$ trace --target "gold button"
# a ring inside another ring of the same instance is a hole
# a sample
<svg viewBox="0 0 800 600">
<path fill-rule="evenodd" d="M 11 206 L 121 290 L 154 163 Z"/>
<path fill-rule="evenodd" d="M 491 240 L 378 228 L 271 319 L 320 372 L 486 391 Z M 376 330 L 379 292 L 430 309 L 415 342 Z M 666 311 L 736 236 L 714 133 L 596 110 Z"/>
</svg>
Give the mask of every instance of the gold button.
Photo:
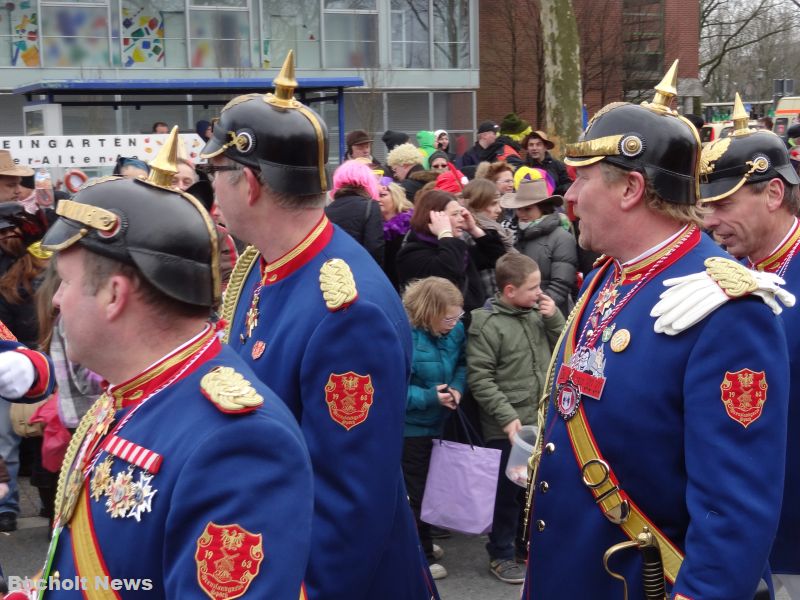
<svg viewBox="0 0 800 600">
<path fill-rule="evenodd" d="M 541 493 L 545 493 L 549 491 L 549 483 L 545 481 L 543 481 L 539 483 L 539 489 Z"/>
<path fill-rule="evenodd" d="M 536 523 L 537 528 L 539 532 L 545 531 L 544 530 L 546 526 L 545 522 L 542 520 L 537 520 Z"/>
<path fill-rule="evenodd" d="M 555 444 L 551 442 L 550 442 L 545 445 L 545 451 L 549 454 L 553 454 L 555 451 Z"/>
</svg>

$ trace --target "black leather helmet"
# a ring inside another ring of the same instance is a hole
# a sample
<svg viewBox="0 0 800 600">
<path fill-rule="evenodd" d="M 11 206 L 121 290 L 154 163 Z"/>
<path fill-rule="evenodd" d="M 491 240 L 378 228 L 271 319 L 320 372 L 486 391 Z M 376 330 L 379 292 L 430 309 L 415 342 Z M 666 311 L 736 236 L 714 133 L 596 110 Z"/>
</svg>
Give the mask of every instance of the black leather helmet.
<svg viewBox="0 0 800 600">
<path fill-rule="evenodd" d="M 293 93 L 298 84 L 294 78 L 293 52 L 290 51 L 278 77 L 274 79 L 275 94 L 246 94 L 233 99 L 222 109 L 219 119 L 214 121 L 212 135 L 200 155 L 204 159 L 222 155 L 236 162 L 260 171 L 265 175 L 270 187 L 277 192 L 292 195 L 309 195 L 322 193 L 329 189 L 326 167 L 328 160 L 328 134 L 326 125 L 317 113 L 293 98 Z"/>
<path fill-rule="evenodd" d="M 703 202 L 712 202 L 724 199 L 734 193 L 747 183 L 756 183 L 780 177 L 786 184 L 795 185 L 800 184 L 800 178 L 791 163 L 789 153 L 783 140 L 772 131 L 749 129 L 747 124 L 749 116 L 745 111 L 738 92 L 735 98 L 733 115 L 734 129 L 730 136 L 712 142 L 704 147 L 701 156 L 700 188 Z"/>
<path fill-rule="evenodd" d="M 219 304 L 220 294 L 218 238 L 213 221 L 197 199 L 170 186 L 175 171 L 177 130 L 175 126 L 169 139 L 159 154 L 151 163 L 151 172 L 147 180 L 122 178 L 114 176 L 102 178 L 85 184 L 71 200 L 60 200 L 57 210 L 58 219 L 47 232 L 42 242 L 43 249 L 58 252 L 77 244 L 89 251 L 136 267 L 147 281 L 167 296 L 190 305 L 213 308 Z"/>
<path fill-rule="evenodd" d="M 637 170 L 645 173 L 660 198 L 670 203 L 694 205 L 699 197 L 698 176 L 700 140 L 696 130 L 690 122 L 669 107 L 670 100 L 677 95 L 677 59 L 656 89 L 656 95 L 652 103 L 645 102 L 640 105 L 618 102 L 607 105 L 595 114 L 579 142 L 567 145 L 565 163 L 574 166 L 587 166 L 604 160 L 609 163 L 626 170 Z"/>
</svg>

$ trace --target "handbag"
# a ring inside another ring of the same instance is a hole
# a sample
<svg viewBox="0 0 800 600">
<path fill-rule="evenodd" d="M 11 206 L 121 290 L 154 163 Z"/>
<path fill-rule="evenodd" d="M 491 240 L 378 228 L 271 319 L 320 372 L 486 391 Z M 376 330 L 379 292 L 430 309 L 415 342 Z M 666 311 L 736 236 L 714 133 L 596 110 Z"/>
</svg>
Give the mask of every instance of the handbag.
<svg viewBox="0 0 800 600">
<path fill-rule="evenodd" d="M 433 447 L 421 510 L 421 520 L 432 525 L 469 534 L 482 534 L 491 531 L 501 455 L 501 450 L 477 446 L 469 430 L 479 439 L 476 433 L 458 407 L 455 411 L 470 443 L 465 444 L 438 439 L 432 440 Z"/>
<path fill-rule="evenodd" d="M 20 437 L 24 438 L 33 437 L 39 437 L 43 436 L 44 426 L 39 423 L 30 424 L 29 420 L 40 406 L 44 405 L 47 399 L 32 403 L 11 403 L 9 415 L 13 431 Z"/>
</svg>

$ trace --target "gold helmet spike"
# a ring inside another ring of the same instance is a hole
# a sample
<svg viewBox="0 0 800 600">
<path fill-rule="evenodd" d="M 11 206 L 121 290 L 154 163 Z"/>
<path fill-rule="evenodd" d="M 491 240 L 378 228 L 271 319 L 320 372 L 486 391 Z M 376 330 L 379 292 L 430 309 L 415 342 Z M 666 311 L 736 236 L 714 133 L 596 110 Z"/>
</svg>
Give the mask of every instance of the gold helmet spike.
<svg viewBox="0 0 800 600">
<path fill-rule="evenodd" d="M 731 118 L 734 124 L 734 132 L 746 131 L 749 132 L 748 124 L 749 116 L 745 109 L 738 91 L 735 96 L 733 111 Z"/>
<path fill-rule="evenodd" d="M 659 84 L 655 86 L 656 94 L 651 104 L 651 108 L 659 106 L 671 110 L 670 104 L 672 99 L 677 96 L 677 71 L 679 60 L 676 59 Z"/>
<path fill-rule="evenodd" d="M 177 173 L 178 144 L 181 142 L 178 138 L 178 127 L 176 124 L 172 129 L 165 143 L 157 155 L 149 164 L 151 168 L 147 181 L 161 187 L 172 187 L 173 176 Z"/>
<path fill-rule="evenodd" d="M 295 79 L 295 72 L 293 56 L 293 50 L 289 50 L 288 54 L 278 75 L 273 81 L 275 89 L 274 95 L 270 96 L 270 103 L 280 107 L 288 108 L 292 106 L 294 91 L 298 85 Z"/>
</svg>

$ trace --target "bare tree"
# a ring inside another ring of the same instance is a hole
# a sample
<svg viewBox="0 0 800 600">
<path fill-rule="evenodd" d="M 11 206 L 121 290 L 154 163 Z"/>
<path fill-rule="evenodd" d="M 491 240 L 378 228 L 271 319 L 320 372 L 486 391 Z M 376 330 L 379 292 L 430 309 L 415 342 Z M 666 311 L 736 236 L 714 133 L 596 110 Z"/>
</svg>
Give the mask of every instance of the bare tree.
<svg viewBox="0 0 800 600">
<path fill-rule="evenodd" d="M 700 43 L 701 55 L 700 66 L 702 82 L 705 86 L 711 84 L 720 71 L 724 73 L 729 70 L 725 65 L 733 58 L 740 55 L 740 51 L 751 49 L 772 37 L 787 33 L 797 26 L 797 10 L 791 9 L 787 12 L 787 1 L 797 5 L 797 0 L 758 0 L 754 3 L 726 0 L 700 0 Z M 774 19 L 778 13 L 786 18 Z M 770 22 L 770 26 L 764 27 L 765 22 Z"/>
</svg>

